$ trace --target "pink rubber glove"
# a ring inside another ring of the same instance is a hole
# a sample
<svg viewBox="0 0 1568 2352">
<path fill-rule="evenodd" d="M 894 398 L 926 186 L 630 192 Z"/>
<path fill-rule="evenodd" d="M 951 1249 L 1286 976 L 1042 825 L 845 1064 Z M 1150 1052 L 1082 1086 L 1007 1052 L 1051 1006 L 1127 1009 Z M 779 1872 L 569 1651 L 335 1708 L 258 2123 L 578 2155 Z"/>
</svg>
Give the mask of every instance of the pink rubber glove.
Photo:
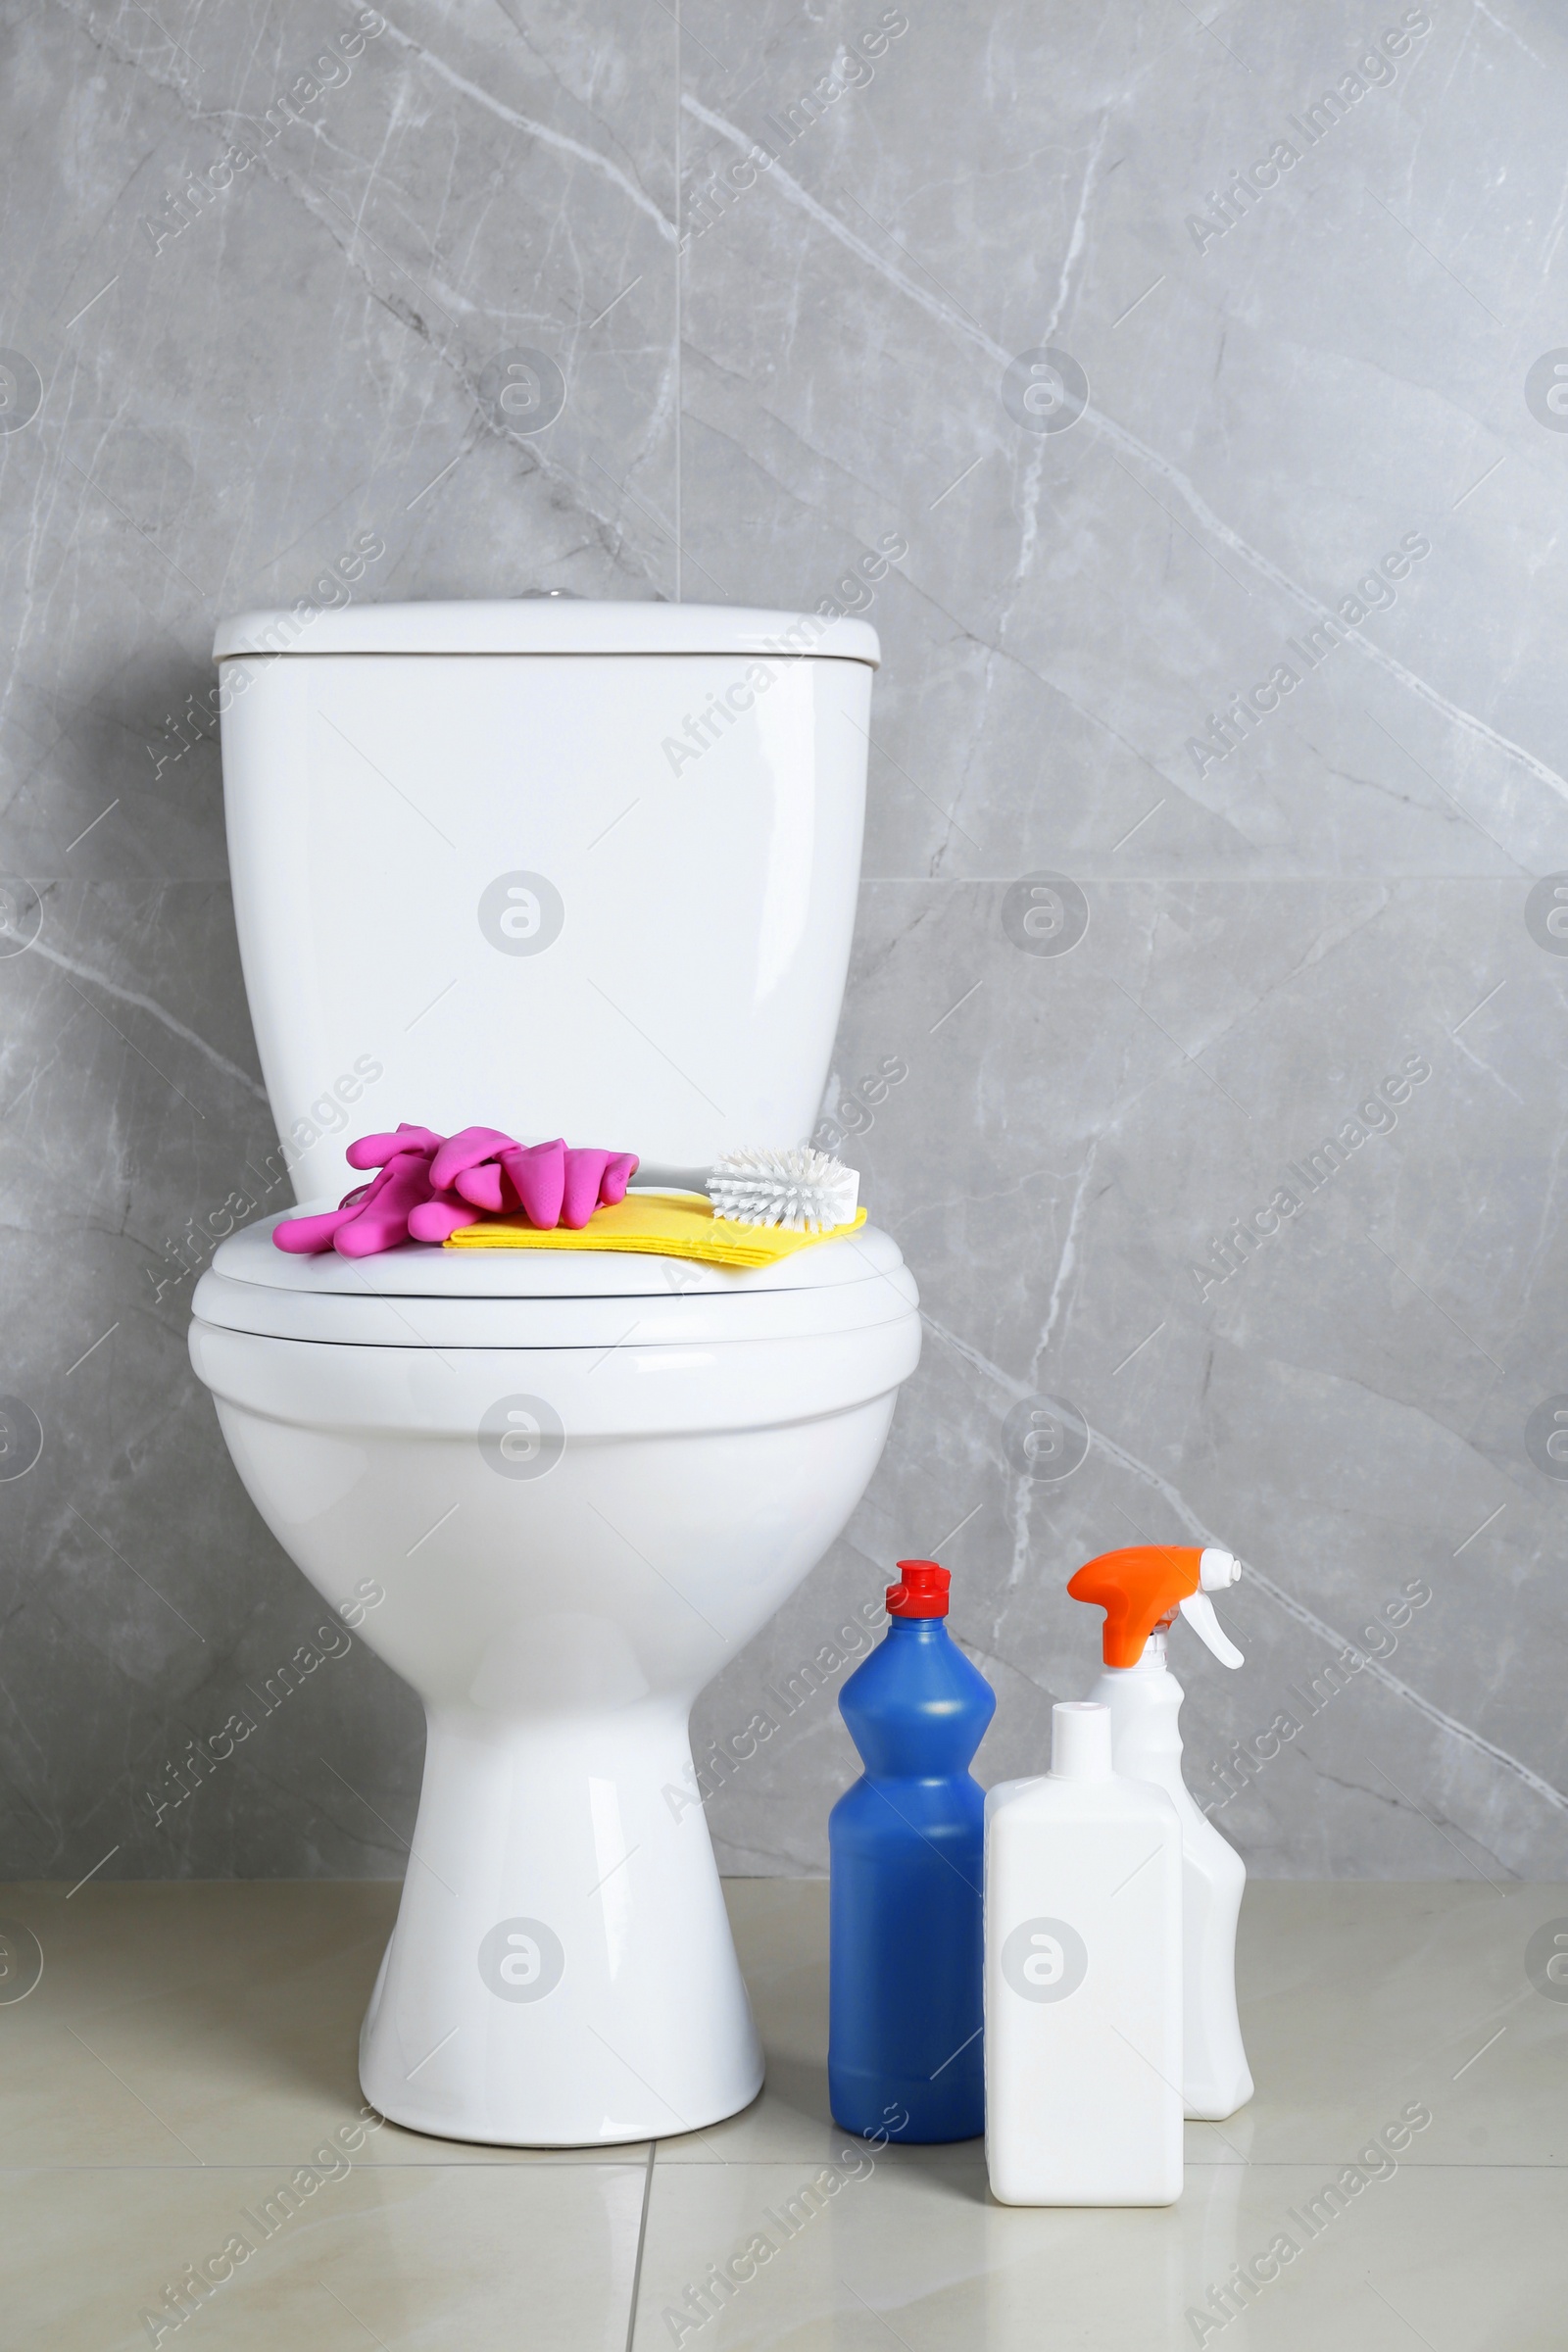
<svg viewBox="0 0 1568 2352">
<path fill-rule="evenodd" d="M 455 1180 L 458 1198 L 474 1204 L 476 1210 L 497 1214 L 512 1211 L 519 1204 L 499 1160 L 488 1160 L 463 1171 Z"/>
<path fill-rule="evenodd" d="M 489 1127 L 470 1127 L 444 1141 L 430 1162 L 431 1198 L 410 1213 L 409 1230 L 412 1240 L 437 1244 L 462 1227 L 479 1221 L 481 1209 L 501 1209 L 501 1173 L 492 1156 L 497 1150 L 514 1148 L 511 1138 Z"/>
<path fill-rule="evenodd" d="M 389 1250 L 410 1238 L 410 1215 L 419 1204 L 430 1200 L 429 1157 L 419 1152 L 401 1152 L 386 1163 L 384 1186 L 364 1203 L 352 1220 L 340 1227 L 333 1236 L 332 1248 L 339 1253 L 354 1259 Z"/>
<path fill-rule="evenodd" d="M 349 1165 L 360 1169 L 381 1166 L 395 1156 L 409 1152 L 419 1152 L 429 1156 L 441 1150 L 446 1140 L 429 1129 L 402 1123 L 395 1132 L 371 1135 L 358 1140 L 347 1149 L 345 1155 Z"/>
<path fill-rule="evenodd" d="M 285 1220 L 274 1228 L 272 1239 L 278 1249 L 293 1254 L 317 1254 L 330 1250 L 336 1232 L 356 1217 L 369 1195 L 386 1182 L 384 1173 L 371 1185 L 359 1187 L 347 1194 L 338 1208 L 316 1215 Z"/>
<path fill-rule="evenodd" d="M 567 1148 L 562 1138 L 530 1149 L 514 1148 L 500 1154 L 500 1164 L 516 1203 L 534 1226 L 548 1231 L 563 1223 L 570 1229 L 583 1229 L 597 1205 L 613 1205 L 622 1200 L 639 1163 L 635 1154 Z M 467 1199 L 489 1208 L 495 1204 L 487 1169 L 477 1169 L 458 1179 L 459 1189 Z M 503 1199 L 501 1205 L 510 1208 L 514 1203 Z M 486 1180 L 483 1194 L 478 1187 L 480 1179 Z"/>
<path fill-rule="evenodd" d="M 554 1229 L 560 1222 L 564 1187 L 566 1149 L 563 1138 L 531 1148 L 515 1147 L 501 1154 L 500 1164 L 511 1185 L 517 1205 L 533 1225 L 544 1230 Z"/>
<path fill-rule="evenodd" d="M 409 1239 L 428 1244 L 440 1244 L 461 1227 L 482 1221 L 478 1212 L 447 1193 L 429 1198 L 410 1211 L 408 1222 Z"/>
<path fill-rule="evenodd" d="M 580 1230 L 586 1226 L 595 1208 L 599 1205 L 601 1183 L 612 1155 L 600 1150 L 567 1151 L 561 1221 L 569 1229 Z"/>
<path fill-rule="evenodd" d="M 318 1254 L 330 1250 L 357 1259 L 394 1248 L 407 1240 L 435 1245 L 483 1216 L 522 1211 L 536 1228 L 582 1230 L 597 1206 L 620 1202 L 639 1164 L 636 1154 L 567 1148 L 563 1138 L 527 1149 L 491 1127 L 470 1127 L 450 1138 L 405 1123 L 396 1130 L 356 1140 L 345 1153 L 351 1166 L 380 1170 L 370 1183 L 349 1193 L 335 1211 L 282 1221 L 273 1231 L 274 1246 L 290 1253 Z"/>
<path fill-rule="evenodd" d="M 379 1175 L 346 1195 L 338 1209 L 316 1216 L 284 1220 L 273 1230 L 273 1245 L 289 1253 L 318 1254 L 330 1250 L 351 1257 L 367 1256 L 393 1247 L 409 1238 L 409 1214 L 430 1196 L 429 1159 L 444 1140 L 428 1129 L 402 1125 L 396 1133 L 360 1138 L 345 1153 L 351 1166 L 379 1168 Z"/>
<path fill-rule="evenodd" d="M 491 1128 L 473 1125 L 446 1140 L 434 1155 L 431 1168 L 432 1185 L 439 1191 L 454 1188 L 463 1173 L 494 1159 L 499 1152 L 517 1149 L 514 1139 Z"/>
<path fill-rule="evenodd" d="M 436 1188 L 455 1188 L 460 1200 L 493 1215 L 522 1209 L 536 1227 L 549 1230 L 562 1222 L 580 1230 L 596 1206 L 620 1201 L 638 1163 L 634 1154 L 567 1149 L 563 1139 L 527 1149 L 494 1130 L 475 1126 L 449 1140 L 435 1155 L 430 1172 Z"/>
</svg>

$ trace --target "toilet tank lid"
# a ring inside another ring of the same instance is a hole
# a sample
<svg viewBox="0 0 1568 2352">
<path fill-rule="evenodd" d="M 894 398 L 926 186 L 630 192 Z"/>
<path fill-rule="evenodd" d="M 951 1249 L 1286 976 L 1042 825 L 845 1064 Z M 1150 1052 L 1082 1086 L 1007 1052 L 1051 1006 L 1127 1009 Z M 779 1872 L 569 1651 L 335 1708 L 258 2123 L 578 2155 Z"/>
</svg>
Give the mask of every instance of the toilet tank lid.
<svg viewBox="0 0 1568 2352">
<path fill-rule="evenodd" d="M 295 608 L 242 612 L 219 621 L 214 660 L 250 656 L 373 654 L 520 654 L 729 655 L 790 659 L 805 655 L 879 664 L 878 633 L 864 620 L 756 608 L 651 602 L 604 602 L 549 596 L 492 600 L 355 604 L 318 610 L 303 619 Z"/>
</svg>

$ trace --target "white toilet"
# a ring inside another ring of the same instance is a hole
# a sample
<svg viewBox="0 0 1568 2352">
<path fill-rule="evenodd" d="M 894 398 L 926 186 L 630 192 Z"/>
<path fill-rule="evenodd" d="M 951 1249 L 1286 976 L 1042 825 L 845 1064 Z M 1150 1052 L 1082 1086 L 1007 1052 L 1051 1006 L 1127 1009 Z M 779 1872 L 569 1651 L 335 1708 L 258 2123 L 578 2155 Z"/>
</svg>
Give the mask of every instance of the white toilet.
<svg viewBox="0 0 1568 2352">
<path fill-rule="evenodd" d="M 585 2146 L 693 2131 L 748 2104 L 763 2072 L 701 1806 L 690 1802 L 689 1708 L 820 1558 L 864 1491 L 920 1345 L 915 1288 L 892 1240 L 870 1227 L 743 1275 L 646 1256 L 412 1246 L 366 1260 L 291 1257 L 270 1245 L 270 1217 L 224 1242 L 196 1291 L 190 1349 L 245 1486 L 273 1533 L 322 1594 L 422 1697 L 429 1725 L 423 1785 L 400 1912 L 361 2034 L 361 2081 L 380 2112 L 418 2131 L 490 2143 Z M 408 1122 L 637 1151 L 648 1163 L 700 1166 L 733 1146 L 796 1144 L 815 1122 L 842 999 L 858 889 L 874 633 L 865 623 L 735 609 L 536 600 L 243 614 L 219 629 L 228 838 L 245 980 L 270 1099 L 301 1201 L 325 1207 L 357 1180 L 341 1158 L 349 1139 Z"/>
</svg>

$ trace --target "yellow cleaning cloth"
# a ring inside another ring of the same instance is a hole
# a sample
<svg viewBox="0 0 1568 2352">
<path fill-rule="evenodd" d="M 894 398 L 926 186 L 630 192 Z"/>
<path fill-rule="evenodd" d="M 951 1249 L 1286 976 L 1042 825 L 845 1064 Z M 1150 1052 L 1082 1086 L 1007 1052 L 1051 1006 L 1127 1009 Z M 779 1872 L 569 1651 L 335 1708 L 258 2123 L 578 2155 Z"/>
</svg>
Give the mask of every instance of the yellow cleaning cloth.
<svg viewBox="0 0 1568 2352">
<path fill-rule="evenodd" d="M 766 1267 L 817 1243 L 851 1234 L 862 1227 L 867 1214 L 862 1206 L 851 1223 L 818 1234 L 754 1226 L 716 1218 L 707 1197 L 689 1194 L 632 1193 L 618 1204 L 597 1207 L 585 1229 L 538 1229 L 519 1213 L 481 1221 L 452 1233 L 443 1245 L 448 1249 L 527 1249 L 654 1254 L 736 1268 Z"/>
</svg>

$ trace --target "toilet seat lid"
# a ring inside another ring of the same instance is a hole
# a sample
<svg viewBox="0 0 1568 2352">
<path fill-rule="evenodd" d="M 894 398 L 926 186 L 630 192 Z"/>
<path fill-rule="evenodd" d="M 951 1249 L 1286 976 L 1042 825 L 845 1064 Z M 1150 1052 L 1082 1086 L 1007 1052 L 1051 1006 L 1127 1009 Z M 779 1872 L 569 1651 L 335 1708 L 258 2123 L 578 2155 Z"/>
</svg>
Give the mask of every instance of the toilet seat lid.
<svg viewBox="0 0 1568 2352">
<path fill-rule="evenodd" d="M 914 1310 L 918 1295 L 892 1237 L 872 1227 L 794 1253 L 769 1266 L 742 1271 L 639 1253 L 505 1249 L 457 1250 L 413 1243 L 368 1258 L 291 1255 L 272 1245 L 274 1214 L 223 1240 L 196 1289 L 192 1311 L 203 1323 L 278 1338 L 399 1347 L 526 1347 L 650 1345 L 831 1334 L 900 1319 Z M 317 1213 L 335 1204 L 329 1200 L 279 1214 Z"/>
</svg>

